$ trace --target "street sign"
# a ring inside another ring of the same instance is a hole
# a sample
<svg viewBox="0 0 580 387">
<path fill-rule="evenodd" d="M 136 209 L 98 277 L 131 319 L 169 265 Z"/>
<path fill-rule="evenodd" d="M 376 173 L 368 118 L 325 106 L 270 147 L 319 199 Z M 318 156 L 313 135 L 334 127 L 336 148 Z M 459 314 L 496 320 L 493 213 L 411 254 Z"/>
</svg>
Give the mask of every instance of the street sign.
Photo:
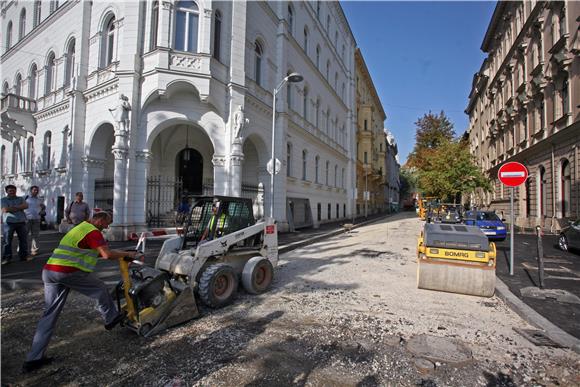
<svg viewBox="0 0 580 387">
<path fill-rule="evenodd" d="M 280 160 L 276 158 L 275 169 L 275 170 L 273 173 L 272 159 L 269 160 L 267 164 L 267 170 L 269 174 L 277 174 L 280 172 L 281 164 Z"/>
<path fill-rule="evenodd" d="M 498 172 L 498 177 L 501 182 L 505 185 L 511 187 L 516 187 L 524 183 L 528 176 L 528 171 L 526 167 L 520 163 L 516 162 L 508 162 L 501 166 Z"/>
</svg>

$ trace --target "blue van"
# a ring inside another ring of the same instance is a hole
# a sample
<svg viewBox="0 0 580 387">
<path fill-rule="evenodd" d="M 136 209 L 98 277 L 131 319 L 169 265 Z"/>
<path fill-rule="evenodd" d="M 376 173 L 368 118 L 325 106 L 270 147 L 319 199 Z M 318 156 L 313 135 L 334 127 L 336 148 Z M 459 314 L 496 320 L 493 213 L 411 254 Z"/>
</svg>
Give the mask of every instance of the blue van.
<svg viewBox="0 0 580 387">
<path fill-rule="evenodd" d="M 489 240 L 502 241 L 506 239 L 507 233 L 506 226 L 494 211 L 467 211 L 464 222 L 467 225 L 473 225 L 478 227 L 482 230 Z"/>
</svg>

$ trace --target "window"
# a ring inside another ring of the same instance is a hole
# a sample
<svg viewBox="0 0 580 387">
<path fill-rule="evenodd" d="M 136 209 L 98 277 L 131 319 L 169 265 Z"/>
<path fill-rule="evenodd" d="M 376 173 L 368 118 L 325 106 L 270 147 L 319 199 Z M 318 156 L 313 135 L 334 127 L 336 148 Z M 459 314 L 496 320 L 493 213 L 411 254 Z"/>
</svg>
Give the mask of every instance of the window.
<svg viewBox="0 0 580 387">
<path fill-rule="evenodd" d="M 545 169 L 543 166 L 539 166 L 538 176 L 539 180 L 538 182 L 539 192 L 538 191 L 539 199 L 539 209 L 538 214 L 542 217 L 546 217 L 546 182 L 547 184 L 546 177 Z"/>
<path fill-rule="evenodd" d="M 213 56 L 216 60 L 220 61 L 221 47 L 221 34 L 222 16 L 220 11 L 216 9 L 214 19 L 214 45 Z"/>
<path fill-rule="evenodd" d="M 328 187 L 329 183 L 329 163 L 330 165 L 329 161 L 326 161 L 325 178 L 326 184 Z"/>
<path fill-rule="evenodd" d="M 332 204 L 328 203 L 327 208 L 327 217 L 329 221 L 331 218 L 331 205 Z"/>
<path fill-rule="evenodd" d="M 317 129 L 321 129 L 319 127 L 320 106 L 320 99 L 317 99 L 315 109 L 315 125 Z"/>
<path fill-rule="evenodd" d="M 326 77 L 327 81 L 329 81 L 330 67 L 330 61 L 327 61 L 326 68 Z"/>
<path fill-rule="evenodd" d="M 368 154 L 365 150 L 364 155 L 364 164 L 368 164 Z"/>
<path fill-rule="evenodd" d="M 561 164 L 561 209 L 563 218 L 570 217 L 571 215 L 571 171 L 570 164 L 568 160 L 563 160 Z"/>
<path fill-rule="evenodd" d="M 317 45 L 316 50 L 316 66 L 320 71 L 320 50 L 321 50 L 319 45 Z"/>
<path fill-rule="evenodd" d="M 58 8 L 58 1 L 52 0 L 50 2 L 50 6 L 49 10 L 51 14 L 52 13 Z"/>
<path fill-rule="evenodd" d="M 334 170 L 334 187 L 338 187 L 338 167 L 339 166 L 335 165 Z"/>
<path fill-rule="evenodd" d="M 73 39 L 68 45 L 65 68 L 65 75 L 64 86 L 68 86 L 72 84 L 73 77 L 75 76 L 75 40 Z"/>
<path fill-rule="evenodd" d="M 326 29 L 328 33 L 330 30 L 330 15 L 327 15 L 326 24 Z"/>
<path fill-rule="evenodd" d="M 305 25 L 304 30 L 304 38 L 303 47 L 304 51 L 308 56 L 308 40 L 309 36 L 308 29 Z"/>
<path fill-rule="evenodd" d="M 326 116 L 325 125 L 326 133 L 329 137 L 330 135 L 330 111 L 328 110 L 327 109 Z M 330 109 L 329 107 L 328 109 Z"/>
<path fill-rule="evenodd" d="M 6 156 L 6 146 L 4 145 L 2 145 L 0 151 L 0 171 L 1 175 L 5 175 L 7 171 Z"/>
<path fill-rule="evenodd" d="M 52 51 L 48 57 L 45 74 L 45 95 L 47 95 L 53 91 L 56 65 L 55 67 L 55 55 Z"/>
<path fill-rule="evenodd" d="M 343 167 L 341 170 L 341 188 L 345 188 L 345 170 Z"/>
<path fill-rule="evenodd" d="M 255 57 L 255 64 L 254 79 L 258 85 L 261 85 L 261 77 L 262 69 L 261 71 L 262 63 L 262 59 L 263 51 L 262 47 L 258 41 L 256 41 L 255 44 L 255 51 L 254 49 Z"/>
<path fill-rule="evenodd" d="M 14 91 L 15 89 L 14 93 L 19 96 L 21 95 L 21 89 L 22 77 L 20 73 L 18 73 L 15 80 Z"/>
<path fill-rule="evenodd" d="M 318 183 L 319 183 L 319 165 L 320 157 L 317 155 L 315 158 L 315 182 Z"/>
<path fill-rule="evenodd" d="M 344 102 L 345 96 L 345 83 L 342 83 L 341 90 L 341 98 Z"/>
<path fill-rule="evenodd" d="M 569 112 L 569 103 L 568 82 L 568 78 L 566 77 L 562 82 L 562 87 L 560 92 L 561 106 L 562 115 L 568 114 Z"/>
<path fill-rule="evenodd" d="M 150 46 L 150 50 L 152 50 L 156 49 L 157 45 L 158 26 L 159 16 L 159 1 L 157 0 L 153 2 L 151 18 L 151 27 Z"/>
<path fill-rule="evenodd" d="M 559 14 L 559 37 L 561 37 L 565 35 L 566 33 L 566 23 L 565 6 L 562 6 L 562 8 Z"/>
<path fill-rule="evenodd" d="M 338 31 L 335 31 L 334 41 L 334 45 L 337 52 L 338 52 Z"/>
<path fill-rule="evenodd" d="M 26 9 L 23 8 L 21 11 L 20 15 L 19 32 L 18 36 L 18 40 L 20 40 L 25 36 L 26 32 Z"/>
<path fill-rule="evenodd" d="M 304 87 L 304 91 L 303 106 L 303 117 L 307 122 L 308 120 L 308 88 L 306 87 Z"/>
<path fill-rule="evenodd" d="M 33 27 L 35 27 L 39 25 L 41 21 L 41 12 L 42 4 L 40 0 L 39 0 L 35 2 L 34 6 L 34 10 Z"/>
<path fill-rule="evenodd" d="M 20 145 L 18 141 L 17 141 L 13 144 L 12 163 L 12 168 L 11 173 L 13 174 L 17 174 L 20 172 L 20 168 L 21 152 Z"/>
<path fill-rule="evenodd" d="M 316 11 L 317 19 L 320 20 L 321 10 L 321 1 L 319 0 L 317 0 L 316 5 Z"/>
<path fill-rule="evenodd" d="M 5 96 L 9 94 L 9 87 L 8 82 L 5 82 L 2 89 L 3 96 Z"/>
<path fill-rule="evenodd" d="M 6 33 L 6 41 L 5 39 L 6 45 L 6 50 L 10 49 L 12 44 L 12 21 L 9 21 L 7 26 Z"/>
<path fill-rule="evenodd" d="M 321 203 L 317 203 L 317 220 L 320 221 L 321 221 Z"/>
<path fill-rule="evenodd" d="M 364 121 L 364 129 L 365 131 L 368 130 L 368 122 L 366 118 Z"/>
<path fill-rule="evenodd" d="M 112 64 L 114 56 L 115 40 L 116 31 L 115 30 L 115 25 L 116 21 L 114 15 L 111 15 L 105 24 L 104 32 L 103 33 L 101 43 L 101 67 L 103 68 L 107 67 Z"/>
<path fill-rule="evenodd" d="M 29 87 L 29 92 L 28 94 L 29 98 L 34 99 L 36 98 L 36 93 L 37 73 L 37 68 L 36 64 L 33 64 L 31 68 L 30 74 Z"/>
<path fill-rule="evenodd" d="M 198 36 L 199 12 L 197 4 L 192 1 L 178 1 L 175 6 L 176 10 L 174 42 L 174 48 L 177 50 L 191 52 L 197 52 Z"/>
<path fill-rule="evenodd" d="M 340 217 L 339 208 L 340 208 L 338 202 L 336 205 L 336 218 L 339 218 Z"/>
<path fill-rule="evenodd" d="M 34 150 L 34 139 L 33 137 L 29 137 L 27 141 L 26 156 L 26 162 L 25 171 L 30 172 L 32 171 L 33 164 Z"/>
<path fill-rule="evenodd" d="M 294 19 L 293 10 L 291 6 L 289 4 L 288 6 L 288 27 L 290 35 L 294 34 L 293 33 L 293 25 Z"/>
<path fill-rule="evenodd" d="M 50 161 L 51 153 L 51 132 L 49 131 L 45 133 L 43 147 L 43 169 L 48 171 L 51 167 L 51 159 Z"/>
<path fill-rule="evenodd" d="M 338 90 L 338 74 L 339 73 L 335 72 L 334 85 L 334 89 L 337 90 Z"/>
<path fill-rule="evenodd" d="M 305 150 L 303 150 L 302 155 L 302 180 L 307 180 L 307 151 Z"/>
<path fill-rule="evenodd" d="M 289 143 L 287 145 L 287 176 L 292 176 L 292 170 L 291 166 L 292 162 L 292 145 L 293 144 Z"/>
</svg>

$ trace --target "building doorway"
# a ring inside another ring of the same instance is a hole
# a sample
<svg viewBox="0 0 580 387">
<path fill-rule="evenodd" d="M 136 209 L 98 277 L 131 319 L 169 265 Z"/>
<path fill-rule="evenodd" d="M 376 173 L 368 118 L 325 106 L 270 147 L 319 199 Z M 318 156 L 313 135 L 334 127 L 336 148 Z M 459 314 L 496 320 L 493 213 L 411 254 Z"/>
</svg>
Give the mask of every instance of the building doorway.
<svg viewBox="0 0 580 387">
<path fill-rule="evenodd" d="M 203 157 L 198 151 L 192 148 L 186 147 L 177 154 L 177 177 L 182 180 L 183 195 L 198 195 L 202 194 L 203 186 Z"/>
</svg>

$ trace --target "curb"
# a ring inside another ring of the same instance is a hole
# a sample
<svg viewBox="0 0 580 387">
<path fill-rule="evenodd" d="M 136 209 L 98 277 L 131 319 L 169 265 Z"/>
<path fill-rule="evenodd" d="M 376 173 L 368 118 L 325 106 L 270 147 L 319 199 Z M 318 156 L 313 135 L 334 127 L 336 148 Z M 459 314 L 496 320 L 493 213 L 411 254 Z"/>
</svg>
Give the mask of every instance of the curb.
<svg viewBox="0 0 580 387">
<path fill-rule="evenodd" d="M 529 323 L 543 330 L 545 335 L 554 342 L 566 348 L 569 348 L 579 354 L 580 354 L 580 340 L 564 331 L 560 328 L 541 315 L 525 303 L 509 290 L 508 286 L 498 277 L 496 277 L 496 292 L 499 298 L 501 299 L 513 310 L 521 317 Z"/>
</svg>

